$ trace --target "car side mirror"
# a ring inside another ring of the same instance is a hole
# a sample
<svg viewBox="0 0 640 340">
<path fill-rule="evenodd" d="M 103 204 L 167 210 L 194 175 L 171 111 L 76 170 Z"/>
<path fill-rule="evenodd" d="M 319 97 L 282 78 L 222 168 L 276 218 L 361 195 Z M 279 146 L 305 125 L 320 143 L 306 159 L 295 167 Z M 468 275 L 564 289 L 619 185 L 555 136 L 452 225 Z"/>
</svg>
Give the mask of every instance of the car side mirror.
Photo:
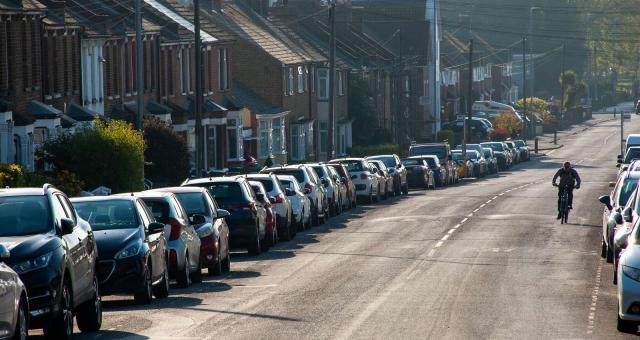
<svg viewBox="0 0 640 340">
<path fill-rule="evenodd" d="M 621 237 L 615 239 L 615 244 L 617 248 L 622 249 L 626 249 L 626 248 L 628 245 L 628 235 L 625 235 Z"/>
<path fill-rule="evenodd" d="M 623 218 L 624 221 L 629 223 L 633 222 L 633 217 L 631 208 L 628 208 L 624 210 L 622 214 Z"/>
<path fill-rule="evenodd" d="M 384 172 L 381 170 L 379 170 L 378 173 L 379 175 L 384 177 Z"/>
<path fill-rule="evenodd" d="M 151 223 L 150 223 L 148 227 L 148 234 L 156 234 L 164 231 L 165 225 L 161 223 L 155 222 Z"/>
<path fill-rule="evenodd" d="M 62 218 L 61 221 L 60 230 L 61 228 L 62 235 L 67 235 L 73 233 L 73 231 L 75 227 L 75 223 L 73 220 L 66 218 Z"/>
<path fill-rule="evenodd" d="M 206 223 L 206 219 L 205 216 L 198 214 L 196 214 L 191 217 L 191 223 L 195 225 L 200 225 Z"/>
<path fill-rule="evenodd" d="M 311 189 L 307 188 L 304 188 L 304 191 L 303 191 L 305 195 L 307 195 L 311 193 Z"/>
<path fill-rule="evenodd" d="M 622 215 L 618 212 L 615 212 L 613 216 L 614 221 L 617 225 L 621 225 L 623 223 L 623 219 Z"/>
<path fill-rule="evenodd" d="M 217 209 L 216 213 L 216 217 L 217 219 L 224 218 L 231 216 L 230 212 L 226 210 L 222 209 Z"/>
<path fill-rule="evenodd" d="M 344 184 L 347 184 L 348 182 L 348 178 L 346 177 L 342 177 L 341 180 Z"/>
<path fill-rule="evenodd" d="M 623 161 L 620 157 L 618 160 L 617 158 L 617 163 L 620 164 L 624 163 L 623 162 Z"/>
<path fill-rule="evenodd" d="M 603 204 L 609 209 L 607 210 L 612 210 L 611 202 L 610 197 L 611 196 L 605 195 L 600 197 L 599 196 L 599 201 Z"/>
<path fill-rule="evenodd" d="M 617 159 L 621 160 L 623 157 L 622 153 L 621 155 L 620 153 L 618 156 L 617 154 Z"/>
<path fill-rule="evenodd" d="M 0 261 L 5 261 L 9 259 L 10 257 L 10 252 L 6 246 L 1 244 L 0 245 Z"/>
<path fill-rule="evenodd" d="M 265 198 L 264 194 L 260 193 L 257 193 L 256 196 L 257 200 L 261 202 L 263 202 Z"/>
<path fill-rule="evenodd" d="M 285 188 L 285 192 L 286 196 L 295 196 L 295 192 L 292 190 L 288 188 Z"/>
<path fill-rule="evenodd" d="M 617 166 L 615 167 L 620 168 L 621 167 L 621 163 L 619 163 L 615 165 Z"/>
</svg>

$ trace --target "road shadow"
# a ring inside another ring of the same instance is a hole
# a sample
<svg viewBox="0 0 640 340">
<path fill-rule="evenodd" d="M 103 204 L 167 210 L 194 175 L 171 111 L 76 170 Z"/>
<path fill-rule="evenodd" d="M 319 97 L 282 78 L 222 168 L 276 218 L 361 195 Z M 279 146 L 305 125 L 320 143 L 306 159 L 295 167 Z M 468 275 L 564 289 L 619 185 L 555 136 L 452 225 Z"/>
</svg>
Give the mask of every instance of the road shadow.
<svg viewBox="0 0 640 340">
<path fill-rule="evenodd" d="M 150 339 L 149 337 L 141 335 L 123 331 L 111 330 L 102 330 L 97 332 L 77 333 L 73 334 L 73 339 L 95 339 L 99 337 L 101 339 L 116 339 L 137 340 L 141 340 Z M 30 332 L 28 339 L 45 339 L 44 334 L 33 334 Z"/>
<path fill-rule="evenodd" d="M 234 261 L 232 257 L 232 262 L 231 271 L 223 275 L 216 277 L 218 279 L 238 279 L 251 278 L 255 278 L 261 276 L 261 273 L 256 271 L 234 271 L 233 268 L 233 263 Z"/>
<path fill-rule="evenodd" d="M 202 299 L 186 296 L 171 296 L 164 299 L 154 299 L 151 304 L 145 305 L 136 304 L 133 298 L 121 299 L 113 299 L 103 300 L 102 304 L 105 311 L 117 311 L 122 312 L 147 310 L 171 308 L 182 308 L 195 306 L 202 303 Z M 170 293 L 177 293 L 172 291 Z"/>
<path fill-rule="evenodd" d="M 185 308 L 185 309 L 197 311 L 218 313 L 234 315 L 268 319 L 274 320 L 296 322 L 301 322 L 306 321 L 303 319 L 269 314 L 261 313 L 243 312 L 226 310 L 202 308 L 190 307 Z"/>
</svg>

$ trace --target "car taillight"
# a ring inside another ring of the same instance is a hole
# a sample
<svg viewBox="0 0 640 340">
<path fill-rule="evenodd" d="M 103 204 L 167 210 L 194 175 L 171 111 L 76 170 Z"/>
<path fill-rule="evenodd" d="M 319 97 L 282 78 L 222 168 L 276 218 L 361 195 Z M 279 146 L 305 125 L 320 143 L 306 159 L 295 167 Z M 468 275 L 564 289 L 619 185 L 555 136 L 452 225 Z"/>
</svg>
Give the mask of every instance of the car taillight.
<svg viewBox="0 0 640 340">
<path fill-rule="evenodd" d="M 170 241 L 176 240 L 179 238 L 183 228 L 183 225 L 179 221 L 174 218 L 170 218 L 169 220 L 169 224 L 171 228 L 170 237 Z"/>
<path fill-rule="evenodd" d="M 366 173 L 362 173 L 360 176 L 361 179 L 364 180 L 368 179 L 368 175 Z"/>
<path fill-rule="evenodd" d="M 175 250 L 170 250 L 170 256 L 169 260 L 171 265 L 174 266 L 176 265 L 177 261 L 177 254 Z"/>
<path fill-rule="evenodd" d="M 306 183 L 304 187 L 305 187 L 305 189 L 313 190 L 311 189 L 313 189 L 311 184 L 310 183 Z"/>
<path fill-rule="evenodd" d="M 238 210 L 251 210 L 251 204 L 247 203 L 242 203 L 244 204 L 238 204 L 230 206 L 231 209 Z"/>
<path fill-rule="evenodd" d="M 279 204 L 284 203 L 284 197 L 281 193 L 280 195 L 273 197 L 275 198 L 274 203 L 275 204 Z"/>
</svg>

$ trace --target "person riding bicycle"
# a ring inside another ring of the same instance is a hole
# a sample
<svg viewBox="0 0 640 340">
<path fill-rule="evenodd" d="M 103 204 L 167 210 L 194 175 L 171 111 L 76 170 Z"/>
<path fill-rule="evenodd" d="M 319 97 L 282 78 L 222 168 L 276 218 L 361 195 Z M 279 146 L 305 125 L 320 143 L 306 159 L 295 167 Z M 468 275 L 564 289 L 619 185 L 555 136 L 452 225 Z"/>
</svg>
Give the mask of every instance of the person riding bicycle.
<svg viewBox="0 0 640 340">
<path fill-rule="evenodd" d="M 561 197 L 563 196 L 565 188 L 568 190 L 568 209 L 572 209 L 573 195 L 573 189 L 579 189 L 580 187 L 581 181 L 580 177 L 575 169 L 571 166 L 570 162 L 565 162 L 562 168 L 557 171 L 553 178 L 552 182 L 553 186 L 558 186 L 558 214 L 557 219 L 561 219 L 562 215 L 560 204 L 561 204 Z M 558 178 L 560 178 L 559 184 L 555 184 Z"/>
</svg>

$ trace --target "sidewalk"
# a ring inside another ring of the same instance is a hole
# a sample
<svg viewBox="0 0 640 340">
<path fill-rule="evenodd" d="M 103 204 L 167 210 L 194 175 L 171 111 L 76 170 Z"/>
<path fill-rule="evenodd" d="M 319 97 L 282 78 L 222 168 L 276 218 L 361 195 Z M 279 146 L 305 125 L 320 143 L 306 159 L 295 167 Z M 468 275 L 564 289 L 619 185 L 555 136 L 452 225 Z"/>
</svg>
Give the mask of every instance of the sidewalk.
<svg viewBox="0 0 640 340">
<path fill-rule="evenodd" d="M 596 125 L 606 121 L 610 121 L 614 119 L 610 114 L 594 114 L 592 119 L 573 126 L 568 130 L 560 131 L 557 132 L 557 144 L 553 144 L 553 132 L 538 136 L 538 149 L 539 153 L 536 155 L 544 155 L 541 152 L 554 150 L 563 147 L 563 140 L 570 136 L 583 132 Z M 534 140 L 528 140 L 527 144 L 533 155 L 535 144 Z"/>
</svg>

